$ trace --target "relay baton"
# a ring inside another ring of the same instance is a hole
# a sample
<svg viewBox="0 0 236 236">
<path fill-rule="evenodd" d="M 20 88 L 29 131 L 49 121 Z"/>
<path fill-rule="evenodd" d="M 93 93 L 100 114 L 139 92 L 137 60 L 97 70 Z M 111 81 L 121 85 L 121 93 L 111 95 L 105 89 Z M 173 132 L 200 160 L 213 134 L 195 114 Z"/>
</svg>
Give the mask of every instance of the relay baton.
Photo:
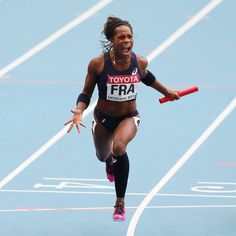
<svg viewBox="0 0 236 236">
<path fill-rule="evenodd" d="M 196 86 L 189 88 L 185 90 L 178 92 L 178 94 L 180 97 L 193 93 L 198 91 L 198 87 Z M 160 103 L 164 103 L 170 101 L 171 101 L 173 100 L 169 97 L 162 97 L 164 98 L 160 98 L 159 101 Z"/>
</svg>

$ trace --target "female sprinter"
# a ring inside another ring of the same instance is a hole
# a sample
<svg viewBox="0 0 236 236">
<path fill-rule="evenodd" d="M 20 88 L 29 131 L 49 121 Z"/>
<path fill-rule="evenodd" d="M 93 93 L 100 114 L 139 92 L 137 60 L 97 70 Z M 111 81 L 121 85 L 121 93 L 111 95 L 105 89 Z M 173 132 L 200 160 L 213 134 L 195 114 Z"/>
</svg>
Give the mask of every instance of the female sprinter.
<svg viewBox="0 0 236 236">
<path fill-rule="evenodd" d="M 99 160 L 106 163 L 106 174 L 110 182 L 115 182 L 116 200 L 113 216 L 113 220 L 118 221 L 125 221 L 125 196 L 129 172 L 129 161 L 126 149 L 128 144 L 135 136 L 140 122 L 140 118 L 136 106 L 137 87 L 141 81 L 146 85 L 171 98 L 171 100 L 179 99 L 178 93 L 163 86 L 147 68 L 148 60 L 136 54 L 132 50 L 134 42 L 133 39 L 133 29 L 129 22 L 113 16 L 109 16 L 105 24 L 103 32 L 107 41 L 102 41 L 104 53 L 92 59 L 89 63 L 84 87 L 76 102 L 76 109 L 72 111 L 74 115 L 72 119 L 65 123 L 65 125 L 70 124 L 68 131 L 69 133 L 75 125 L 79 133 L 82 120 L 83 112 L 89 105 L 92 94 L 96 85 L 98 86 L 98 100 L 94 112 L 94 118 L 92 124 L 92 132 L 97 156 Z"/>
</svg>

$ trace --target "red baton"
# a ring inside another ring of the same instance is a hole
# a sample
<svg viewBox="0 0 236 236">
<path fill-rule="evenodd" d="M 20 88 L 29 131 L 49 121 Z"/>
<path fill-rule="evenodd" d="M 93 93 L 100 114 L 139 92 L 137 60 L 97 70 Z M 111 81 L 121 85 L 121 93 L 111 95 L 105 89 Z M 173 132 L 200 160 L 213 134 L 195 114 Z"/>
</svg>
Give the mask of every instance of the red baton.
<svg viewBox="0 0 236 236">
<path fill-rule="evenodd" d="M 198 91 L 198 87 L 196 86 L 189 88 L 185 90 L 178 92 L 178 94 L 180 97 L 193 93 Z M 160 99 L 159 100 L 160 103 L 164 103 L 173 100 L 169 97 L 164 97 Z"/>
</svg>

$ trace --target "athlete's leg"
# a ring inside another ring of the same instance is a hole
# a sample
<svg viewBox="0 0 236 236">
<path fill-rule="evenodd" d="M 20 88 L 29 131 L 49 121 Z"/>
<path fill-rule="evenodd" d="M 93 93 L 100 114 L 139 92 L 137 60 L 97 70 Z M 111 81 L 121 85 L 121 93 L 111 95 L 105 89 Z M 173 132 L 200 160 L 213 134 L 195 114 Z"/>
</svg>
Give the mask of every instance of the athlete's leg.
<svg viewBox="0 0 236 236">
<path fill-rule="evenodd" d="M 113 134 L 113 142 L 112 151 L 115 157 L 116 156 L 120 156 L 125 154 L 128 143 L 135 137 L 139 123 L 140 118 L 137 116 L 135 117 L 129 117 L 120 122 L 120 123 L 115 130 Z"/>
<path fill-rule="evenodd" d="M 106 130 L 106 129 L 100 122 L 96 121 L 96 118 L 94 118 L 92 126 L 93 138 L 96 151 L 97 158 L 101 161 L 104 162 L 106 162 L 106 167 L 105 165 L 106 170 L 106 174 L 107 178 L 110 182 L 114 182 L 114 178 L 113 163 L 113 158 L 111 153 L 112 141 L 112 134 Z"/>
<path fill-rule="evenodd" d="M 113 150 L 114 165 L 113 163 L 114 168 L 115 182 L 116 198 L 117 196 L 115 210 L 113 216 L 114 219 L 117 219 L 124 220 L 124 201 L 127 184 L 128 180 L 129 170 L 129 161 L 128 156 L 126 152 L 126 148 L 129 142 L 133 139 L 136 134 L 137 130 L 137 127 L 139 122 L 136 117 L 129 117 L 122 121 L 116 129 L 114 133 L 113 140 L 113 145 L 112 152 Z M 120 214 L 116 213 L 120 211 Z"/>
<path fill-rule="evenodd" d="M 107 130 L 103 125 L 94 118 L 92 125 L 92 131 L 95 149 L 96 149 L 96 154 L 99 160 L 103 162 L 105 162 L 111 156 L 112 140 L 112 134 L 109 132 Z"/>
</svg>

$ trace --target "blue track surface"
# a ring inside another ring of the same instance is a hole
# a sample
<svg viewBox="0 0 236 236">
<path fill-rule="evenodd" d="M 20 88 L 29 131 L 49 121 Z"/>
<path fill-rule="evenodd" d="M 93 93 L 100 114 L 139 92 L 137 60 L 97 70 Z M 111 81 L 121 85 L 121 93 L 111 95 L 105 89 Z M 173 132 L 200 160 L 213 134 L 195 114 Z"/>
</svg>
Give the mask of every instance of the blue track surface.
<svg viewBox="0 0 236 236">
<path fill-rule="evenodd" d="M 124 224 L 114 223 L 111 218 L 115 198 L 113 186 L 106 181 L 104 167 L 95 157 L 90 128 L 92 117 L 91 112 L 83 119 L 86 127 L 79 136 L 75 131 L 68 135 L 64 135 L 49 147 L 48 141 L 62 129 L 64 122 L 70 118 L 70 109 L 74 107 L 75 99 L 82 88 L 88 63 L 91 58 L 101 53 L 99 41 L 103 25 L 108 15 L 114 15 L 129 20 L 135 30 L 135 52 L 146 57 L 164 42 L 211 1 L 206 0 L 174 1 L 149 0 L 142 2 L 137 1 L 113 0 L 103 8 L 25 61 L 20 63 L 0 77 L 0 236 L 39 236 L 43 235 L 72 236 L 133 236 L 127 231 L 134 227 L 136 236 L 197 236 L 201 235 L 218 236 L 236 236 L 236 189 L 235 172 L 236 108 L 235 56 L 236 28 L 231 26 L 236 19 L 235 12 L 236 2 L 224 0 L 214 9 L 150 62 L 149 68 L 166 87 L 182 89 L 195 85 L 199 85 L 199 92 L 172 103 L 159 104 L 158 99 L 161 95 L 147 87 L 141 86 L 138 97 L 138 108 L 141 115 L 141 126 L 137 135 L 128 148 L 131 168 L 126 200 L 127 212 L 127 220 Z M 31 1 L 1 0 L 0 5 L 0 26 L 1 30 L 0 57 L 0 74 L 10 64 L 89 9 L 100 1 L 79 1 L 71 0 Z M 149 202 L 135 225 L 132 222 L 136 210 L 154 187 L 167 177 L 167 182 Z M 221 113 L 225 115 L 221 122 L 202 140 L 202 134 L 211 126 Z M 175 172 L 170 170 L 190 149 L 190 155 L 186 162 Z M 30 159 L 32 155 L 38 156 L 23 168 L 21 164 Z M 192 147 L 200 138 L 201 144 L 193 151 Z M 45 144 L 48 148 L 39 155 L 36 154 Z M 91 101 L 96 101 L 97 95 L 96 90 Z M 230 112 L 223 110 L 231 104 Z M 168 170 L 172 175 L 169 179 L 167 176 Z"/>
</svg>

